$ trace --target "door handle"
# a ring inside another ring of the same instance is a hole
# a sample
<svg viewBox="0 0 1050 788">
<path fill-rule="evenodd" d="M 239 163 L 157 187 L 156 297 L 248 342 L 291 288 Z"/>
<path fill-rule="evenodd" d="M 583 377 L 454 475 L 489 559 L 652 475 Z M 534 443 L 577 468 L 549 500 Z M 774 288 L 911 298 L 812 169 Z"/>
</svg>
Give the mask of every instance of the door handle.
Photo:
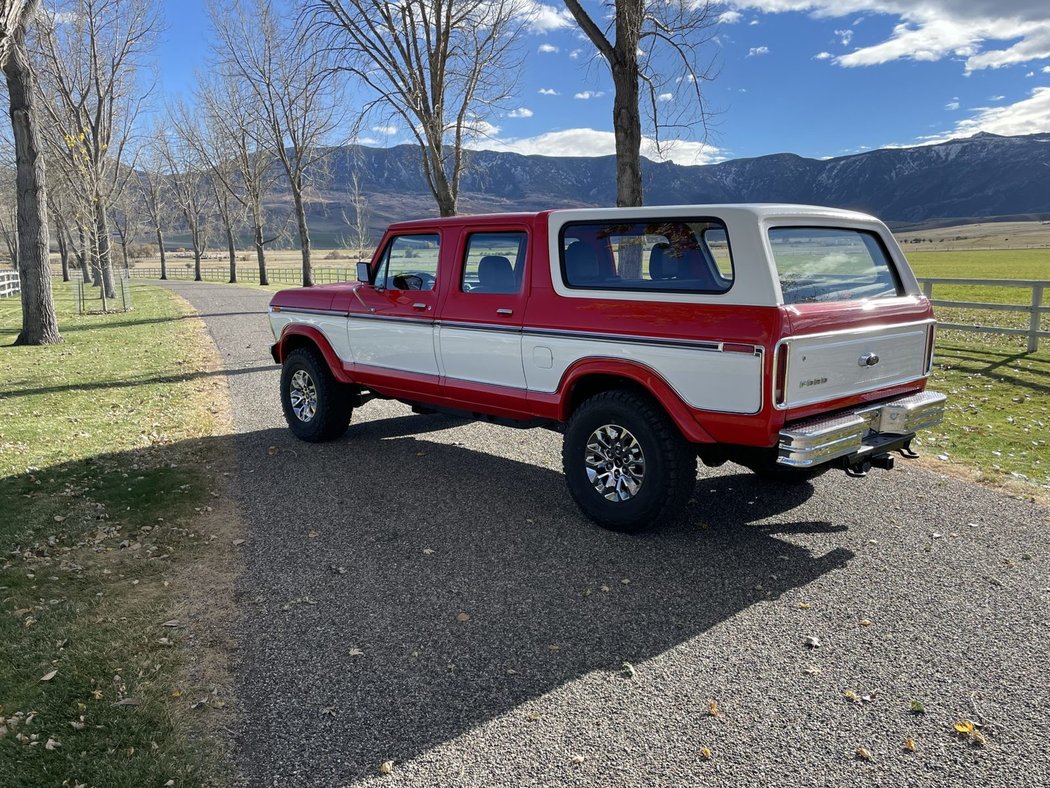
<svg viewBox="0 0 1050 788">
<path fill-rule="evenodd" d="M 513 314 L 513 309 L 507 308 L 500 308 L 496 310 L 496 314 L 504 316 L 509 316 Z"/>
<path fill-rule="evenodd" d="M 423 303 L 415 303 L 412 305 L 414 309 L 420 310 L 424 310 L 427 308 L 427 304 Z"/>
</svg>

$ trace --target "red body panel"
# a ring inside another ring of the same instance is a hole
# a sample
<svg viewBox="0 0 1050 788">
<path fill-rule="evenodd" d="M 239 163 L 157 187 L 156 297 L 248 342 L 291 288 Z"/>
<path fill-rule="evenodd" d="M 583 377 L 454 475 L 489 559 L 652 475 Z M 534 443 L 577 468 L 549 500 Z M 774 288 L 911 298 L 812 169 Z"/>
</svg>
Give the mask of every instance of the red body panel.
<svg viewBox="0 0 1050 788">
<path fill-rule="evenodd" d="M 548 255 L 548 213 L 453 217 L 395 224 L 388 229 L 371 262 L 374 269 L 390 237 L 408 233 L 440 233 L 441 245 L 438 280 L 433 291 L 382 291 L 357 283 L 280 291 L 274 297 L 270 306 L 390 317 L 430 324 L 435 320 L 492 325 L 731 343 L 733 352 L 746 352 L 750 345 L 763 354 L 762 406 L 757 414 L 732 414 L 698 410 L 687 405 L 658 373 L 639 363 L 604 357 L 586 358 L 571 365 L 555 393 L 547 393 L 461 381 L 342 362 L 316 328 L 295 324 L 287 326 L 273 351 L 278 362 L 286 355 L 283 349 L 294 337 L 306 337 L 317 343 L 339 381 L 356 383 L 388 397 L 522 421 L 565 422 L 571 414 L 574 390 L 592 376 L 616 376 L 651 392 L 691 442 L 773 447 L 784 423 L 925 388 L 925 378 L 903 385 L 793 409 L 777 410 L 772 404 L 774 349 L 781 338 L 871 326 L 913 322 L 933 317 L 927 298 L 912 296 L 874 301 L 823 303 L 783 306 L 736 306 L 559 297 L 553 288 Z M 460 266 L 468 233 L 523 229 L 529 233 L 526 276 L 520 295 L 464 295 L 459 286 Z"/>
</svg>

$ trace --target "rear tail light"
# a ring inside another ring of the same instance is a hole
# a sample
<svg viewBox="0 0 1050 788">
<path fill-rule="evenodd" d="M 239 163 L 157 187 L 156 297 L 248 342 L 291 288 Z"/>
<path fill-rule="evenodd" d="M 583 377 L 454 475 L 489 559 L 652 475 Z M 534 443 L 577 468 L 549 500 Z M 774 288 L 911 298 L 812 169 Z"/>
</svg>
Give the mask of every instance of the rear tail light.
<svg viewBox="0 0 1050 788">
<path fill-rule="evenodd" d="M 786 399 L 786 389 L 788 358 L 788 343 L 783 343 L 778 346 L 774 360 L 774 386 L 773 397 L 775 406 L 782 406 Z"/>
<path fill-rule="evenodd" d="M 932 371 L 933 357 L 935 341 L 935 335 L 936 329 L 935 324 L 931 323 L 928 327 L 927 332 L 927 337 L 925 355 L 925 374 L 929 375 Z"/>
</svg>

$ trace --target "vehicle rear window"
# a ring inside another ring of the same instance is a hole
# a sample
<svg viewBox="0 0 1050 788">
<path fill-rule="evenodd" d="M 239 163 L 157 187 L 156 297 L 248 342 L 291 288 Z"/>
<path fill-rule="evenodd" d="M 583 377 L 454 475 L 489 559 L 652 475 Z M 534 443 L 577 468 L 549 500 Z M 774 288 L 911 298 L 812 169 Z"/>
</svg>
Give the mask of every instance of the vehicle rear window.
<svg viewBox="0 0 1050 788">
<path fill-rule="evenodd" d="M 875 233 L 858 230 L 834 228 L 778 227 L 769 229 L 769 239 L 781 286 L 784 302 L 792 304 L 894 297 L 901 293 L 900 282 L 883 244 Z"/>
<path fill-rule="evenodd" d="M 716 219 L 685 219 L 675 218 L 616 223 L 600 222 L 567 223 L 561 231 L 561 263 L 564 280 L 570 288 L 587 289 L 706 293 L 724 293 L 733 285 L 733 265 L 725 225 Z"/>
</svg>

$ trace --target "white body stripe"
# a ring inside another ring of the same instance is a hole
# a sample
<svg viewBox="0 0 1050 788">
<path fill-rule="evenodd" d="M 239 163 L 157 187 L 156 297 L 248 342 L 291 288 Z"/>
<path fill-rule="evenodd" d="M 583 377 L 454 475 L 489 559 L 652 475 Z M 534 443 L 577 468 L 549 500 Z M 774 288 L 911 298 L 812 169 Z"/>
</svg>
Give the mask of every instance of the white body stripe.
<svg viewBox="0 0 1050 788">
<path fill-rule="evenodd" d="M 516 331 L 510 331 L 466 329 L 440 325 L 436 333 L 443 374 L 448 378 L 521 389 L 526 388 L 526 374 L 523 368 L 521 355 L 522 335 Z"/>
<path fill-rule="evenodd" d="M 440 374 L 435 348 L 433 323 L 429 321 L 410 321 L 354 318 L 349 319 L 341 318 L 343 330 L 353 351 L 353 358 L 341 355 L 345 360 L 367 365 L 436 376 Z"/>
</svg>

